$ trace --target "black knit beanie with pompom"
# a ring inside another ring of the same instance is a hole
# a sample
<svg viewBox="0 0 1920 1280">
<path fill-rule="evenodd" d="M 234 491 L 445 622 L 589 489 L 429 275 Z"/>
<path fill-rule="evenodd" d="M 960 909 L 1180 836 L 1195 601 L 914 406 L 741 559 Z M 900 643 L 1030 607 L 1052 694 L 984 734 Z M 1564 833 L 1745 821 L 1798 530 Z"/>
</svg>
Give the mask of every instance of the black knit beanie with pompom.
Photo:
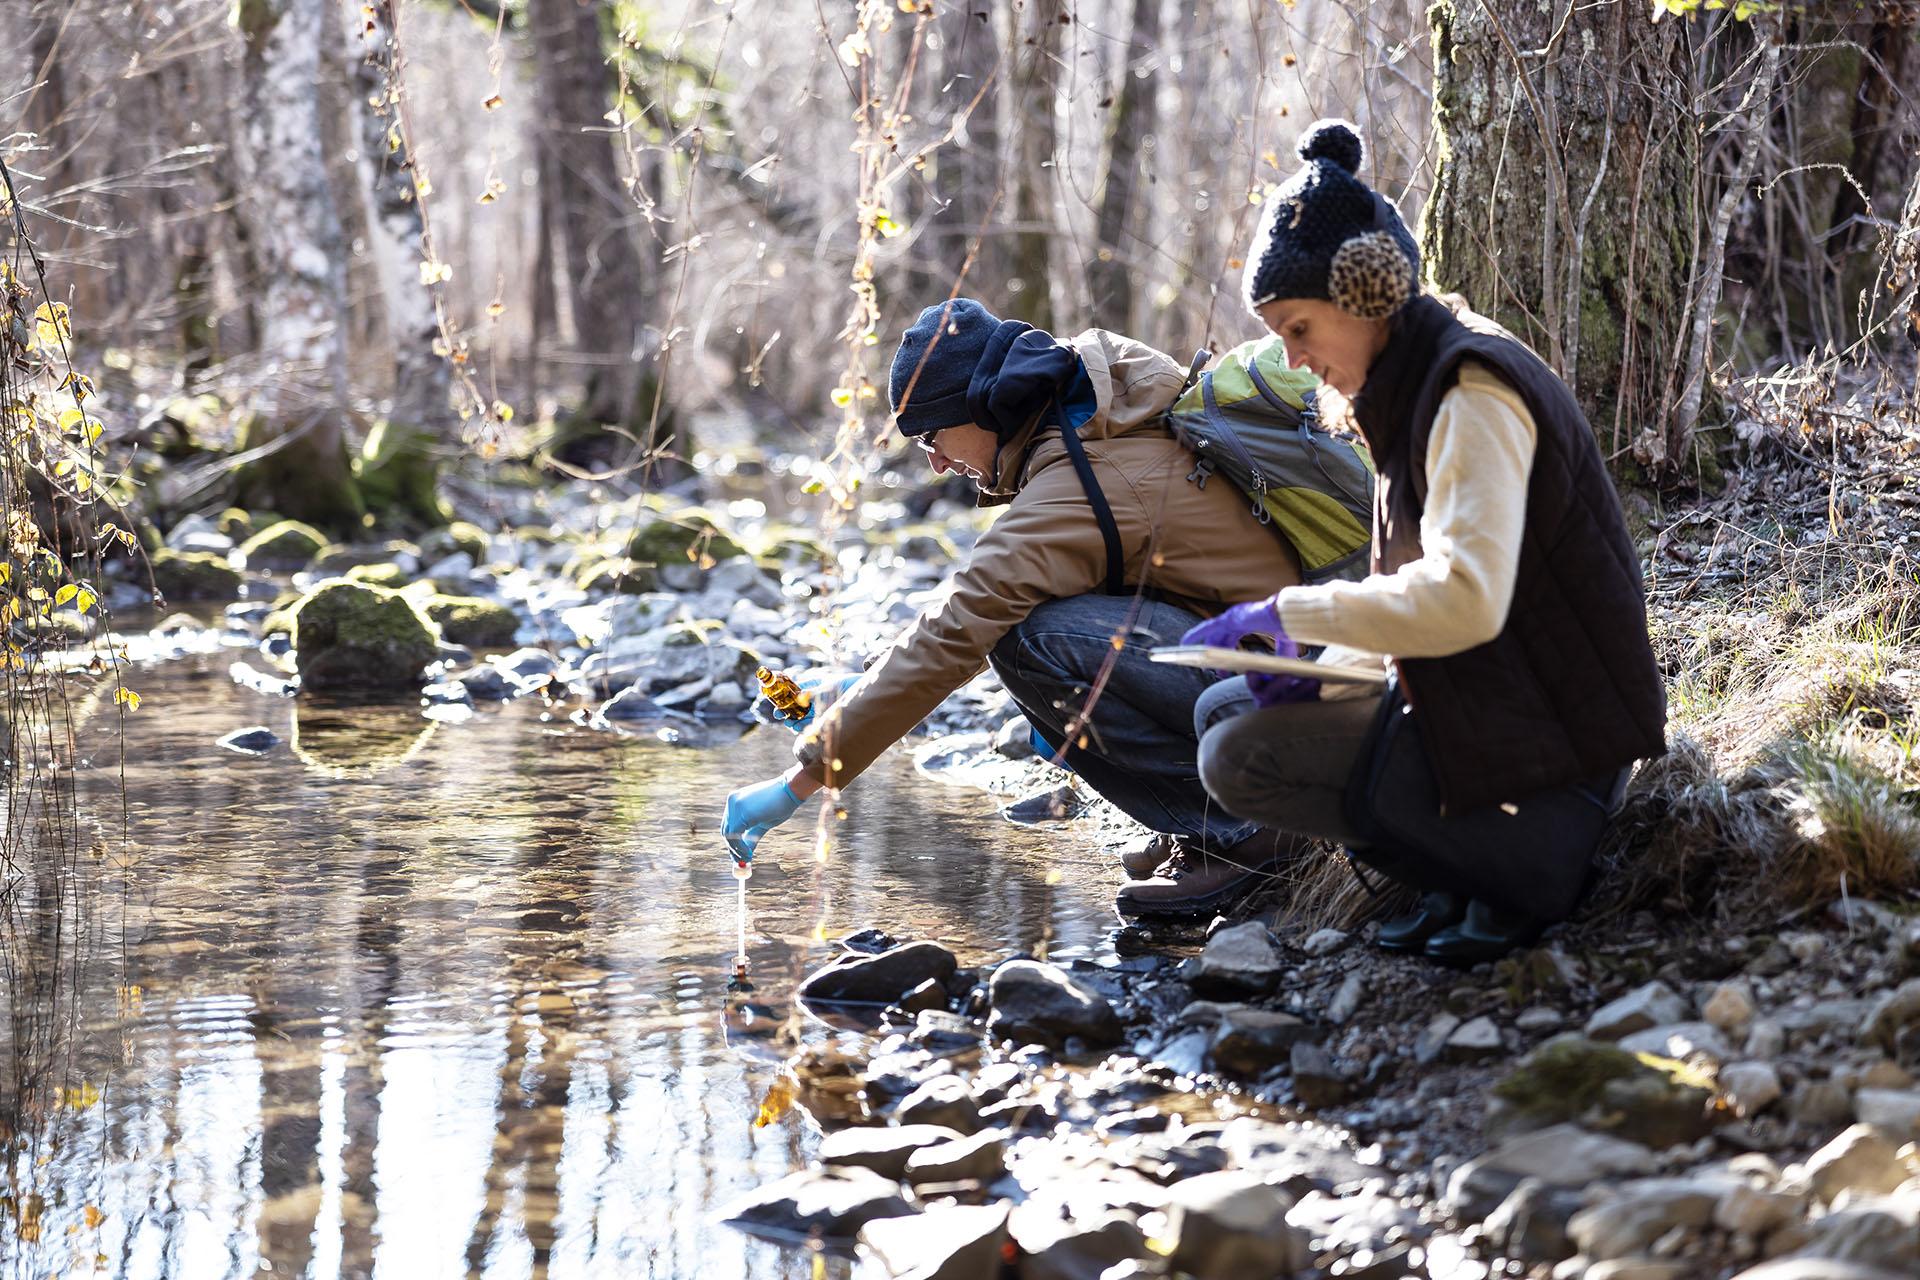
<svg viewBox="0 0 1920 1280">
<path fill-rule="evenodd" d="M 1345 120 L 1323 119 L 1311 125 L 1296 144 L 1303 168 L 1269 194 L 1260 225 L 1246 260 L 1242 297 L 1250 310 L 1281 299 L 1320 299 L 1360 318 L 1383 319 L 1397 312 L 1418 290 L 1419 254 L 1415 241 L 1392 202 L 1374 192 L 1355 175 L 1364 161 L 1364 148 L 1355 127 Z"/>
</svg>

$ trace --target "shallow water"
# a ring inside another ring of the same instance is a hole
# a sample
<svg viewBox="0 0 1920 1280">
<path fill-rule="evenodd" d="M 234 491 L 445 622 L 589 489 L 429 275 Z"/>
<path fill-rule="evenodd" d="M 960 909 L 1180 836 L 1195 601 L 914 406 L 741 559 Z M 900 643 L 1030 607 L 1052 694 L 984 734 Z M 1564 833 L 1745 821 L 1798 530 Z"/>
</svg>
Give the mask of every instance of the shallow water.
<svg viewBox="0 0 1920 1280">
<path fill-rule="evenodd" d="M 790 1011 L 795 979 L 833 952 L 831 939 L 867 923 L 948 943 L 968 961 L 1024 948 L 1063 958 L 1104 947 L 1113 877 L 1084 834 L 1011 828 L 981 795 L 919 778 L 897 750 L 857 784 L 824 868 L 813 860 L 810 823 L 770 835 L 750 891 L 754 1011 L 725 990 L 735 933 L 734 885 L 716 828 L 727 790 L 785 767 L 788 738 L 774 729 L 698 751 L 583 729 L 526 704 L 484 708 L 467 724 L 433 724 L 411 707 L 328 707 L 254 694 L 226 678 L 230 654 L 190 658 L 133 674 L 145 705 L 128 719 L 126 856 L 121 850 L 112 715 L 83 728 L 82 810 L 108 837 L 102 856 L 79 855 L 75 911 L 12 916 L 0 1086 L 8 1202 L 0 1205 L 0 1276 L 240 1277 L 845 1276 L 849 1264 L 752 1239 L 713 1220 L 731 1195 L 804 1164 L 816 1136 L 796 1112 L 756 1130 L 753 1121 L 776 1064 L 797 1042 L 846 1035 Z M 265 723 L 287 741 L 256 759 L 214 745 L 223 732 Z"/>
</svg>

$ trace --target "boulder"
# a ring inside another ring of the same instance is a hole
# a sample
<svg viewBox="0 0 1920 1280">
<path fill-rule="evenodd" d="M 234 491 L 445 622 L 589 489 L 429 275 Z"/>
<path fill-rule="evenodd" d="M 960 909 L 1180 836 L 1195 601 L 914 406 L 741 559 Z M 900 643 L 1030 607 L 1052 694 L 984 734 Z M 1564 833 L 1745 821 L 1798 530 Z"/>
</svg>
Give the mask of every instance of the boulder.
<svg viewBox="0 0 1920 1280">
<path fill-rule="evenodd" d="M 1534 1177 L 1551 1186 L 1584 1187 L 1596 1179 L 1624 1175 L 1651 1173 L 1655 1165 L 1651 1150 L 1640 1144 L 1592 1132 L 1570 1124 L 1562 1124 L 1521 1135 L 1461 1166 L 1454 1174 L 1454 1181 L 1476 1167 L 1512 1176 L 1516 1186 L 1520 1178 Z"/>
<path fill-rule="evenodd" d="M 424 610 L 428 617 L 439 626 L 443 637 L 450 642 L 476 648 L 500 648 L 512 644 L 520 622 L 513 609 L 506 604 L 469 596 L 435 595 L 426 601 Z"/>
<path fill-rule="evenodd" d="M 249 537 L 239 548 L 243 562 L 248 569 L 286 570 L 304 568 L 328 545 L 328 540 L 314 527 L 295 520 L 282 520 Z"/>
<path fill-rule="evenodd" d="M 1807 1223 L 1803 1230 L 1804 1243 L 1794 1252 L 1800 1257 L 1838 1260 L 1880 1268 L 1903 1276 L 1920 1276 L 1920 1196 L 1910 1193 L 1902 1196 L 1850 1199 L 1842 1208 Z"/>
<path fill-rule="evenodd" d="M 915 1185 L 969 1181 L 991 1182 L 1005 1172 L 1005 1145 L 1000 1131 L 987 1130 L 948 1142 L 920 1148 L 910 1153 L 905 1166 L 905 1179 Z"/>
<path fill-rule="evenodd" d="M 1246 1077 L 1253 1077 L 1290 1060 L 1293 1045 L 1318 1038 L 1322 1033 L 1318 1028 L 1291 1014 L 1240 1006 L 1228 1006 L 1221 1011 L 1208 1051 L 1212 1063 L 1218 1068 Z"/>
<path fill-rule="evenodd" d="M 1243 1280 L 1256 1276 L 1287 1276 L 1310 1262 L 1307 1233 L 1287 1224 L 1286 1215 L 1295 1203 L 1294 1197 L 1242 1170 L 1204 1174 L 1176 1183 L 1168 1192 L 1166 1237 L 1170 1266 L 1199 1280 Z"/>
<path fill-rule="evenodd" d="M 827 1134 L 822 1140 L 817 1154 L 822 1165 L 829 1167 L 860 1167 L 897 1181 L 905 1175 L 908 1158 L 921 1149 L 953 1141 L 964 1136 L 957 1130 L 940 1125 L 924 1124 L 903 1124 L 887 1126 L 846 1128 Z"/>
<path fill-rule="evenodd" d="M 1084 1218 L 1062 1218 L 1030 1200 L 1037 1211 L 1023 1213 L 1023 1206 L 1015 1206 L 1008 1225 L 1021 1252 L 1018 1274 L 1021 1280 L 1099 1280 L 1115 1264 L 1141 1257 L 1146 1251 L 1145 1236 L 1133 1218 L 1121 1212 L 1109 1211 Z"/>
<path fill-rule="evenodd" d="M 437 657 L 438 645 L 434 629 L 407 598 L 397 592 L 338 579 L 321 585 L 293 606 L 295 664 L 307 691 L 414 687 L 420 683 L 423 668 Z"/>
<path fill-rule="evenodd" d="M 1056 966 L 1033 960 L 1011 960 L 996 968 L 988 984 L 990 1010 L 988 1033 L 995 1037 L 1059 1048 L 1070 1038 L 1077 1038 L 1093 1046 L 1107 1046 L 1120 1042 L 1121 1023 L 1106 998 L 1082 985 Z"/>
<path fill-rule="evenodd" d="M 1742 1234 L 1757 1240 L 1800 1218 L 1804 1208 L 1804 1199 L 1789 1192 L 1769 1190 L 1737 1183 L 1722 1195 L 1714 1210 L 1713 1224 L 1722 1230 Z"/>
<path fill-rule="evenodd" d="M 155 590 L 169 601 L 177 601 L 232 598 L 238 594 L 243 580 L 241 572 L 230 565 L 225 557 L 208 552 L 188 552 L 162 550 L 153 553 L 149 560 Z"/>
<path fill-rule="evenodd" d="M 1193 962 L 1190 979 L 1193 988 L 1198 994 L 1231 996 L 1268 993 L 1276 986 L 1285 967 L 1284 959 L 1264 926 L 1256 921 L 1221 928 L 1207 940 L 1200 956 Z"/>
<path fill-rule="evenodd" d="M 816 1237 L 828 1243 L 850 1244 L 864 1226 L 877 1219 L 907 1216 L 916 1212 L 893 1181 L 858 1167 L 800 1171 L 755 1189 L 733 1201 L 719 1212 L 723 1221 L 749 1231 L 761 1231 L 785 1237 Z"/>
<path fill-rule="evenodd" d="M 800 998 L 821 1003 L 854 1003 L 884 1006 L 893 1003 L 930 978 L 943 982 L 957 971 L 957 961 L 952 952 L 934 942 L 912 942 L 875 955 L 848 957 L 807 977 L 799 988 Z"/>
<path fill-rule="evenodd" d="M 1590 1017 L 1585 1027 L 1585 1035 L 1591 1040 L 1617 1040 L 1627 1035 L 1653 1027 L 1686 1021 L 1690 1011 L 1684 1000 L 1665 983 L 1655 980 L 1603 1006 Z"/>
<path fill-rule="evenodd" d="M 1868 1125 L 1856 1123 L 1808 1157 L 1804 1167 L 1807 1184 L 1820 1200 L 1831 1202 L 1844 1190 L 1866 1195 L 1886 1194 L 1899 1186 L 1909 1175 L 1895 1148 Z"/>
<path fill-rule="evenodd" d="M 879 1276 L 891 1280 L 999 1280 L 1008 1238 L 1009 1204 L 1003 1203 L 981 1206 L 939 1204 L 911 1218 L 889 1218 L 872 1221 L 859 1233 L 860 1254 Z M 863 1266 L 860 1273 L 867 1276 L 869 1269 Z"/>
<path fill-rule="evenodd" d="M 1483 1222 L 1482 1233 L 1506 1257 L 1555 1262 L 1572 1254 L 1575 1250 L 1567 1235 L 1567 1223 L 1580 1206 L 1576 1193 L 1570 1190 L 1550 1187 L 1539 1179 L 1525 1177 Z"/>
<path fill-rule="evenodd" d="M 1718 1084 L 1739 1117 L 1748 1118 L 1766 1109 L 1781 1097 L 1783 1090 L 1778 1074 L 1770 1064 L 1755 1060 L 1728 1064 L 1718 1074 Z"/>
<path fill-rule="evenodd" d="M 688 564 L 710 569 L 719 562 L 746 555 L 744 549 L 734 540 L 703 518 L 690 516 L 680 519 L 657 519 L 641 527 L 629 537 L 623 552 L 626 558 L 644 565 L 661 566 Z"/>
</svg>

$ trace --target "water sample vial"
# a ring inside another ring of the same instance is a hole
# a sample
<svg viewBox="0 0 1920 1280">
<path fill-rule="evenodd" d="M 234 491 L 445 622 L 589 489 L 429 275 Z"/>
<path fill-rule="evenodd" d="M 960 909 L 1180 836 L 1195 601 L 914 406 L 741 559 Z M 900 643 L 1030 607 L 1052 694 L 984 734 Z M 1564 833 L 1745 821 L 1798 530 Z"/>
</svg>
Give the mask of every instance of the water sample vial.
<svg viewBox="0 0 1920 1280">
<path fill-rule="evenodd" d="M 807 713 L 811 705 L 812 695 L 801 687 L 792 677 L 784 673 L 774 673 L 764 666 L 756 669 L 755 675 L 766 697 L 780 718 L 790 720 L 801 720 Z"/>
</svg>

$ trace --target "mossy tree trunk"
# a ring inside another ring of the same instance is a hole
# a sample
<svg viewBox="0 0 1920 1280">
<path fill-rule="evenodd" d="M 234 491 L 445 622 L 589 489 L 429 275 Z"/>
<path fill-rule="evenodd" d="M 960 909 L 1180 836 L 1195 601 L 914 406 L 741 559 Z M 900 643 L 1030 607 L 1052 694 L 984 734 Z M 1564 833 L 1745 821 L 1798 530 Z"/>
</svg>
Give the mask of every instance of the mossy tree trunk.
<svg viewBox="0 0 1920 1280">
<path fill-rule="evenodd" d="M 1156 129 L 1157 60 L 1160 56 L 1161 0 L 1133 0 L 1131 34 L 1119 65 L 1102 160 L 1095 255 L 1086 270 L 1091 306 L 1090 322 L 1119 332 L 1134 333 L 1133 317 L 1140 288 L 1133 264 L 1141 255 L 1142 236 L 1139 225 L 1143 215 L 1137 187 L 1144 179 L 1141 162 L 1142 144 Z"/>
<path fill-rule="evenodd" d="M 1610 457 L 1627 447 L 1644 429 L 1663 425 L 1677 385 L 1695 244 L 1695 132 L 1681 89 L 1689 82 L 1684 23 L 1652 21 L 1653 5 L 1621 0 L 1596 5 L 1536 4 L 1511 0 L 1439 0 L 1429 11 L 1433 40 L 1435 127 L 1440 162 L 1420 233 L 1429 277 L 1441 289 L 1462 293 L 1475 309 L 1500 321 L 1539 352 L 1572 386 Z"/>
<path fill-rule="evenodd" d="M 320 57 L 328 0 L 239 0 L 234 17 L 243 39 L 242 82 L 246 116 L 242 213 L 250 225 L 261 277 L 253 286 L 262 297 L 259 358 L 265 373 L 240 438 L 242 452 L 259 452 L 238 473 L 241 502 L 343 531 L 357 526 L 364 511 L 347 452 L 347 374 L 343 322 L 346 310 L 345 249 L 321 140 Z"/>
<path fill-rule="evenodd" d="M 428 257 L 416 184 L 420 174 L 398 122 L 404 84 L 397 61 L 395 0 L 376 0 L 363 6 L 347 36 L 348 74 L 357 122 L 362 179 L 372 199 L 368 229 L 380 278 L 392 358 L 393 392 L 386 417 L 369 435 L 357 465 L 363 495 L 374 515 L 415 528 L 444 526 L 451 514 L 436 493 L 439 452 L 455 443 L 458 426 L 449 360 L 435 350 L 442 333 L 432 293 L 420 269 Z"/>
</svg>

